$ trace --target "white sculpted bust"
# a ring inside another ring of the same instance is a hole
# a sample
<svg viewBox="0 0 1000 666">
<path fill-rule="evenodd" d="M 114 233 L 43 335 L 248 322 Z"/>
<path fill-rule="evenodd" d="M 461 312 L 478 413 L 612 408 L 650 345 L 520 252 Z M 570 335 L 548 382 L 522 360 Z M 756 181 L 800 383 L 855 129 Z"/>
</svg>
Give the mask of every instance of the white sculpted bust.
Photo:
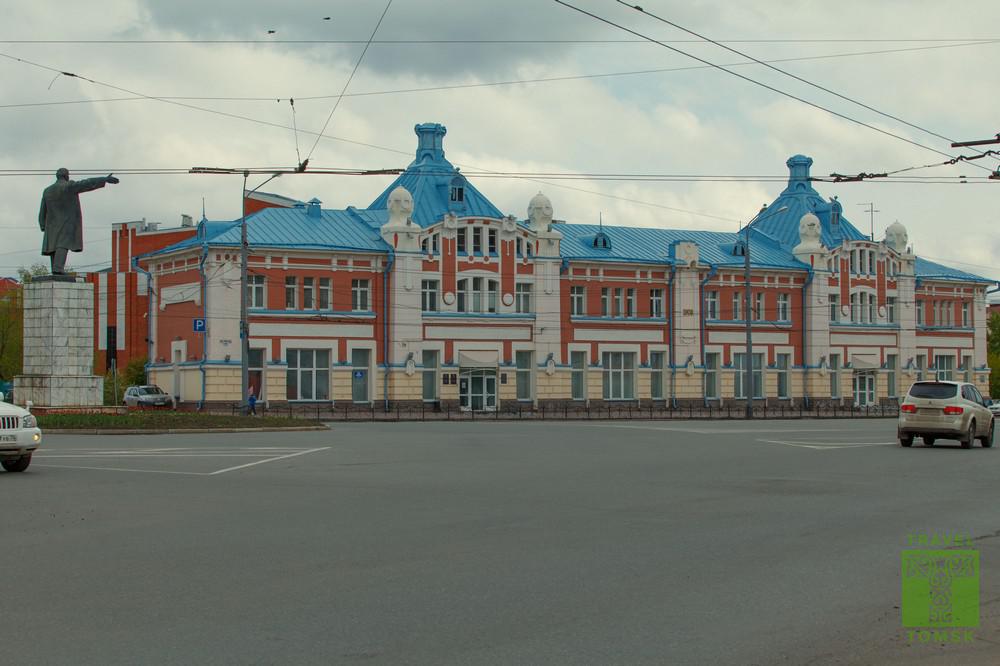
<svg viewBox="0 0 1000 666">
<path fill-rule="evenodd" d="M 907 253 L 908 235 L 906 228 L 898 222 L 895 222 L 886 229 L 885 244 L 900 254 Z"/>
<path fill-rule="evenodd" d="M 800 243 L 794 249 L 795 253 L 822 251 L 823 248 L 820 241 L 821 233 L 820 219 L 812 212 L 808 212 L 800 218 L 799 229 Z"/>
<path fill-rule="evenodd" d="M 410 216 L 413 212 L 414 204 L 412 196 L 406 188 L 399 186 L 390 193 L 388 200 L 388 205 L 389 217 L 388 226 L 394 228 L 405 227 L 411 224 Z"/>
<path fill-rule="evenodd" d="M 536 232 L 543 231 L 549 231 L 553 220 L 553 210 L 551 202 L 542 192 L 538 192 L 529 202 L 528 211 L 528 218 L 531 229 Z"/>
</svg>

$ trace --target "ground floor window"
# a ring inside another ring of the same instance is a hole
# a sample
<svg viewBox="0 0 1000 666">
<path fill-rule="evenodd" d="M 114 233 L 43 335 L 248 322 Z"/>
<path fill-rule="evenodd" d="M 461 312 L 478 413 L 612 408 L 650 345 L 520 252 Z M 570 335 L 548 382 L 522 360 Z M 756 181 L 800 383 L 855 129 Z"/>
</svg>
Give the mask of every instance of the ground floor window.
<svg viewBox="0 0 1000 666">
<path fill-rule="evenodd" d="M 571 384 L 572 398 L 575 400 L 584 400 L 586 397 L 586 352 L 580 351 L 575 351 L 570 353 L 571 373 Z"/>
<path fill-rule="evenodd" d="M 717 399 L 720 397 L 719 384 L 719 353 L 706 353 L 704 361 L 704 397 L 711 399 Z"/>
<path fill-rule="evenodd" d="M 746 399 L 746 353 L 734 353 L 734 366 L 736 371 L 735 398 L 740 399 Z M 763 353 L 754 353 L 752 361 L 752 370 L 751 375 L 753 398 L 759 399 L 764 397 L 763 382 Z"/>
<path fill-rule="evenodd" d="M 422 380 L 422 396 L 424 401 L 436 401 L 438 398 L 438 384 L 439 350 L 424 350 L 422 353 L 422 363 L 423 367 Z"/>
<path fill-rule="evenodd" d="M 776 354 L 777 390 L 778 398 L 790 398 L 789 379 L 790 355 L 786 353 Z"/>
<path fill-rule="evenodd" d="M 258 400 L 262 399 L 264 368 L 264 356 L 265 350 L 262 348 L 250 348 L 248 356 L 248 375 L 249 393 L 252 393 Z M 248 397 L 244 395 L 244 399 Z"/>
<path fill-rule="evenodd" d="M 897 373 L 896 375 L 898 361 L 897 360 L 897 355 L 893 354 L 888 354 L 886 357 L 887 383 L 887 397 L 893 398 L 897 397 Z"/>
<path fill-rule="evenodd" d="M 664 376 L 665 352 L 660 351 L 658 352 L 650 352 L 651 384 L 651 399 L 664 399 Z"/>
<path fill-rule="evenodd" d="M 369 383 L 371 351 L 367 349 L 354 349 L 351 354 L 352 364 L 352 400 L 356 403 L 366 403 L 370 401 L 370 394 Z"/>
<path fill-rule="evenodd" d="M 840 397 L 840 358 L 839 354 L 831 354 L 829 359 L 830 379 L 830 393 L 832 398 L 836 398 Z"/>
<path fill-rule="evenodd" d="M 935 356 L 936 377 L 937 381 L 953 381 L 955 358 L 954 356 L 942 356 Z"/>
<path fill-rule="evenodd" d="M 605 400 L 630 400 L 635 398 L 635 352 L 604 352 L 602 356 L 603 374 L 603 396 Z"/>
<path fill-rule="evenodd" d="M 329 393 L 330 351 L 325 349 L 287 349 L 286 354 L 287 371 L 286 376 L 286 396 L 289 401 L 302 400 L 329 400 Z"/>
<path fill-rule="evenodd" d="M 515 353 L 516 375 L 516 388 L 518 400 L 532 400 L 531 382 L 532 376 L 533 352 L 529 351 L 518 351 Z"/>
</svg>

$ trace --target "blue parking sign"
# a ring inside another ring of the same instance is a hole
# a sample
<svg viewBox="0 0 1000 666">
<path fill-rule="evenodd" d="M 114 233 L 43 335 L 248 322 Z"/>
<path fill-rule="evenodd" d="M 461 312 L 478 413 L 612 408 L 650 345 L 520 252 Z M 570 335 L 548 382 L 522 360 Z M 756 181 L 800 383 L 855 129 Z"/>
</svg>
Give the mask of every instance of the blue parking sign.
<svg viewBox="0 0 1000 666">
<path fill-rule="evenodd" d="M 196 333 L 202 333 L 206 332 L 206 318 L 193 318 L 193 331 Z"/>
</svg>

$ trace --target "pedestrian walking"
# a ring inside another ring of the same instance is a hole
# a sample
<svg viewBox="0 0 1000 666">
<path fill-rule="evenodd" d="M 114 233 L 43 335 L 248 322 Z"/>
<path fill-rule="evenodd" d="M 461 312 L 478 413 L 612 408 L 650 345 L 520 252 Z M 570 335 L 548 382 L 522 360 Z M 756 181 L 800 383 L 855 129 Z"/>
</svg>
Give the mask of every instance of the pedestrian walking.
<svg viewBox="0 0 1000 666">
<path fill-rule="evenodd" d="M 257 400 L 252 388 L 249 392 L 247 400 L 248 411 L 248 415 L 256 416 L 256 412 L 255 407 Z"/>
</svg>

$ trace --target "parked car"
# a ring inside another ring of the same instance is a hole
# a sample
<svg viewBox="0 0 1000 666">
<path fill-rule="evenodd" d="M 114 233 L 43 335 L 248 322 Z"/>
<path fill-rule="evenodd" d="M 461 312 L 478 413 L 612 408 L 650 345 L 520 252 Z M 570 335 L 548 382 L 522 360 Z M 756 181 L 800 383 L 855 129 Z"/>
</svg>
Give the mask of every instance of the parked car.
<svg viewBox="0 0 1000 666">
<path fill-rule="evenodd" d="M 159 387 L 155 385 L 145 385 L 143 386 L 132 386 L 127 388 L 124 395 L 123 402 L 127 407 L 162 407 L 172 405 L 172 398 Z"/>
<path fill-rule="evenodd" d="M 897 429 L 899 443 L 906 448 L 912 445 L 914 437 L 920 436 L 925 445 L 933 445 L 937 439 L 952 439 L 960 441 L 963 448 L 970 448 L 975 440 L 979 439 L 983 447 L 992 447 L 994 431 L 994 418 L 985 400 L 974 385 L 962 382 L 940 381 L 922 381 L 912 384 L 900 406 Z"/>
<path fill-rule="evenodd" d="M 41 430 L 37 426 L 36 418 L 26 410 L 4 401 L 2 394 L 0 394 L 0 465 L 8 472 L 24 472 L 30 464 L 33 452 L 40 446 L 42 438 Z"/>
<path fill-rule="evenodd" d="M 1000 400 L 994 400 L 987 398 L 987 406 L 995 418 L 1000 416 Z"/>
</svg>

